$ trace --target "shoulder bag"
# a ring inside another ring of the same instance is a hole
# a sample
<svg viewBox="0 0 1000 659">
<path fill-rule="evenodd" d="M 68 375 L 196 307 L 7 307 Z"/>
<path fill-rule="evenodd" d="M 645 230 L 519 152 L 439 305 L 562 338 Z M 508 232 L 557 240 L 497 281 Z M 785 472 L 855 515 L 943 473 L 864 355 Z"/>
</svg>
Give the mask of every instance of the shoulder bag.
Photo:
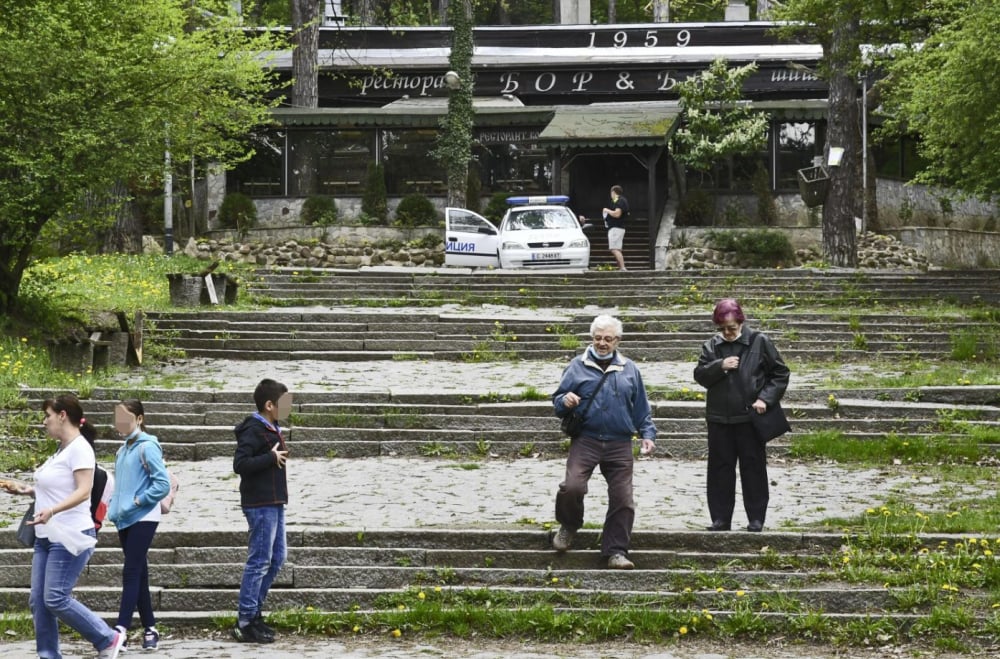
<svg viewBox="0 0 1000 659">
<path fill-rule="evenodd" d="M 35 533 L 34 526 L 27 523 L 34 519 L 35 502 L 32 500 L 27 509 L 16 532 L 17 540 L 26 547 L 33 547 L 35 542 Z"/>
<path fill-rule="evenodd" d="M 764 444 L 792 430 L 779 401 L 767 407 L 766 411 L 760 415 L 752 408 L 752 401 L 748 401 L 743 386 L 743 381 L 737 372 L 738 383 L 743 395 L 750 422 L 759 440 Z M 758 340 L 760 333 L 755 336 L 751 346 Z"/>
<path fill-rule="evenodd" d="M 606 370 L 583 410 L 579 411 L 573 409 L 561 419 L 561 431 L 573 440 L 581 434 L 584 425 L 586 413 L 611 370 Z"/>
</svg>

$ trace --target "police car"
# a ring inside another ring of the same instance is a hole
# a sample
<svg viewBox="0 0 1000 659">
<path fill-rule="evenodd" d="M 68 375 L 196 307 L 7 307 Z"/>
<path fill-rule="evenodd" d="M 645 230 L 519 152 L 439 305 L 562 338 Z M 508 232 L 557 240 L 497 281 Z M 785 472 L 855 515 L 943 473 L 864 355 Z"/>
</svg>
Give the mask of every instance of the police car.
<svg viewBox="0 0 1000 659">
<path fill-rule="evenodd" d="M 445 265 L 471 267 L 530 268 L 588 268 L 590 255 L 590 243 L 574 213 L 565 204 L 569 201 L 567 196 L 519 196 L 506 199 L 509 207 L 498 227 L 485 218 L 467 209 L 447 208 L 445 212 Z"/>
</svg>

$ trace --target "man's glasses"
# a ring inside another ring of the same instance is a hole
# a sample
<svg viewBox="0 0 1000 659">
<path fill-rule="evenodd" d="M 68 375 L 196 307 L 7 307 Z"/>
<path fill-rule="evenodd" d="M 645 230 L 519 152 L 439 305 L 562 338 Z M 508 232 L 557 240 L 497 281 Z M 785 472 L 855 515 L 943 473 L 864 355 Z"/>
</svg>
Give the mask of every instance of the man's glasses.
<svg viewBox="0 0 1000 659">
<path fill-rule="evenodd" d="M 604 336 L 596 335 L 592 337 L 595 343 L 614 343 L 621 338 L 617 336 Z"/>
</svg>

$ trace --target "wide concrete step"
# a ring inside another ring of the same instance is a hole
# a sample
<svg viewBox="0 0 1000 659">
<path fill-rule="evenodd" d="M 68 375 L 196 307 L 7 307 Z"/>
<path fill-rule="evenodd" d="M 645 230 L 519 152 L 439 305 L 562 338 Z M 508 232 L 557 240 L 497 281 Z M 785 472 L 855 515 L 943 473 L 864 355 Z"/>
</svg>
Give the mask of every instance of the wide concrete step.
<svg viewBox="0 0 1000 659">
<path fill-rule="evenodd" d="M 741 602 L 781 599 L 796 612 L 807 610 L 845 616 L 915 615 L 922 612 L 911 604 L 902 605 L 912 594 L 907 586 L 890 587 L 847 579 L 832 570 L 846 538 L 840 533 L 776 533 L 636 532 L 632 539 L 635 570 L 626 572 L 603 570 L 597 530 L 581 530 L 572 551 L 561 555 L 550 549 L 551 530 L 412 529 L 382 530 L 289 527 L 289 560 L 278 576 L 268 600 L 271 610 L 310 608 L 317 611 L 392 610 L 424 591 L 434 598 L 440 590 L 448 594 L 501 592 L 525 606 L 540 604 L 559 608 L 619 609 L 625 607 L 674 608 L 726 612 L 738 610 Z M 243 533 L 166 531 L 157 535 L 150 557 L 150 581 L 157 618 L 168 624 L 189 624 L 201 615 L 232 615 L 241 577 L 245 550 Z M 120 593 L 120 553 L 114 533 L 101 533 L 99 547 L 73 594 L 96 611 L 115 611 Z M 27 608 L 32 551 L 17 547 L 11 530 L 0 531 L 0 596 L 8 612 Z M 916 538 L 918 545 L 932 549 L 966 541 L 957 535 L 923 535 Z M 973 617 L 990 615 L 986 588 L 979 608 L 968 611 Z"/>
<path fill-rule="evenodd" d="M 616 304 L 638 306 L 714 299 L 731 295 L 753 304 L 781 302 L 787 304 L 855 304 L 860 308 L 903 305 L 916 300 L 930 300 L 968 302 L 997 302 L 1000 298 L 1000 276 L 994 271 L 950 271 L 943 273 L 838 272 L 806 270 L 737 270 L 686 272 L 592 272 L 563 274 L 535 273 L 498 273 L 450 274 L 446 270 L 426 273 L 401 273 L 287 270 L 282 273 L 267 272 L 251 285 L 253 291 L 277 301 L 340 300 L 363 304 L 393 305 L 403 300 L 422 301 L 430 304 L 499 302 L 521 306 L 564 305 L 567 300 L 596 300 L 598 304 Z"/>
</svg>

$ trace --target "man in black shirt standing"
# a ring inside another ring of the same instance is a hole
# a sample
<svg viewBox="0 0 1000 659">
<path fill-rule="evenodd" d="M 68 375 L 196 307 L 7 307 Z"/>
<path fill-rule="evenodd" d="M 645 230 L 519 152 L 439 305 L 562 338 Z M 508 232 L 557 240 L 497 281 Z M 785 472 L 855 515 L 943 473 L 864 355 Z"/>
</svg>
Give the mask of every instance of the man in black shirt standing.
<svg viewBox="0 0 1000 659">
<path fill-rule="evenodd" d="M 613 185 L 610 191 L 611 199 L 611 206 L 601 209 L 608 232 L 609 249 L 621 271 L 626 271 L 622 249 L 625 232 L 626 221 L 630 214 L 627 199 L 622 195 L 623 189 L 618 185 Z"/>
</svg>

